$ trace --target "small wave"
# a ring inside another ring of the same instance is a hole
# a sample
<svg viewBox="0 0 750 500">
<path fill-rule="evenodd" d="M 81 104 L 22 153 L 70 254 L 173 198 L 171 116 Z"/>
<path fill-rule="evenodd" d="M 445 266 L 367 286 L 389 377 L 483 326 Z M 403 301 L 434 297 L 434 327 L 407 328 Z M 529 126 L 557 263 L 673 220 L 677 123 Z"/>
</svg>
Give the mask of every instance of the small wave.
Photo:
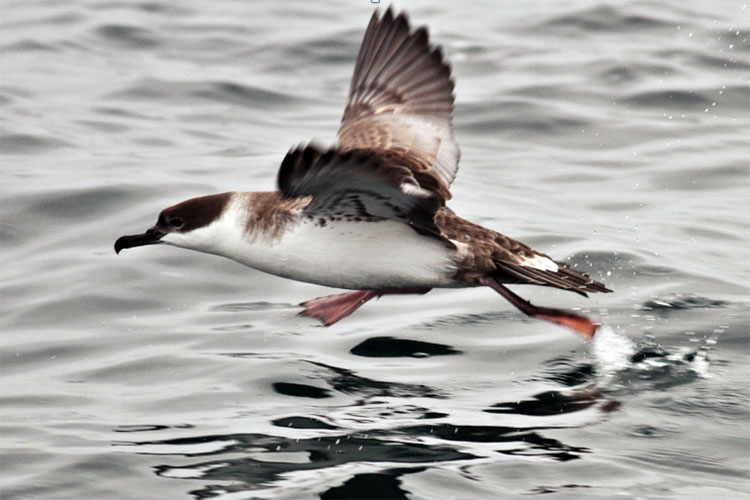
<svg viewBox="0 0 750 500">
<path fill-rule="evenodd" d="M 202 88 L 193 91 L 192 95 L 222 102 L 251 107 L 256 107 L 260 104 L 264 107 L 271 105 L 277 105 L 289 103 L 294 100 L 291 96 L 253 86 L 243 85 L 232 82 L 211 82 Z"/>
<path fill-rule="evenodd" d="M 706 107 L 710 107 L 713 101 L 698 91 L 674 89 L 676 90 L 669 90 L 647 91 L 636 93 L 622 99 L 621 102 L 626 105 L 651 108 L 678 109 L 682 112 L 690 110 L 695 111 L 703 111 Z"/>
<path fill-rule="evenodd" d="M 476 134 L 495 134 L 499 132 L 518 133 L 526 134 L 530 132 L 537 134 L 560 135 L 573 131 L 589 128 L 591 122 L 584 117 L 553 109 L 549 105 L 521 100 L 510 101 L 504 100 L 493 104 L 473 105 L 466 105 L 458 111 L 456 120 L 460 123 L 461 128 Z M 520 95 L 526 95 L 533 92 L 531 88 L 520 88 L 513 92 Z M 554 91 L 559 93 L 559 88 Z"/>
<path fill-rule="evenodd" d="M 97 10 L 118 10 L 127 9 L 150 13 L 151 14 L 162 14 L 172 16 L 193 14 L 195 11 L 186 7 L 164 2 L 152 1 L 137 2 L 125 1 L 106 1 L 104 2 L 99 2 L 88 7 Z"/>
<path fill-rule="evenodd" d="M 287 303 L 274 303 L 262 301 L 256 301 L 258 302 L 238 303 L 231 303 L 218 305 L 211 308 L 212 311 L 217 312 L 235 312 L 256 311 L 260 311 L 286 309 L 294 306 Z"/>
<path fill-rule="evenodd" d="M 655 56 L 663 60 L 670 60 L 678 62 L 680 67 L 691 68 L 697 68 L 709 70 L 734 69 L 750 69 L 750 63 L 746 62 L 743 58 L 736 58 L 729 56 L 725 56 L 700 52 L 694 49 L 668 49 L 655 52 Z"/>
<path fill-rule="evenodd" d="M 353 394 L 370 397 L 420 397 L 442 399 L 446 396 L 426 385 L 389 382 L 362 377 L 350 370 L 317 362 L 309 362 L 328 371 L 320 375 L 336 390 L 345 394 Z"/>
<path fill-rule="evenodd" d="M 107 98 L 119 98 L 136 99 L 145 101 L 174 102 L 181 102 L 192 101 L 197 98 L 202 99 L 256 109 L 266 109 L 276 106 L 287 105 L 295 102 L 297 98 L 292 96 L 257 87 L 231 82 L 221 81 L 217 82 L 203 81 L 172 81 L 150 78 L 138 80 L 135 84 L 110 94 Z"/>
<path fill-rule="evenodd" d="M 729 466 L 724 455 L 721 451 L 704 448 L 698 452 L 687 448 L 683 446 L 675 447 L 640 450 L 628 453 L 627 459 L 641 462 L 650 467 L 673 467 L 678 464 L 681 471 L 703 474 L 712 473 L 719 477 L 747 477 L 746 468 Z M 739 491 L 737 496 L 729 496 L 735 498 L 741 498 Z"/>
<path fill-rule="evenodd" d="M 500 320 L 516 316 L 515 312 L 501 311 L 493 311 L 493 312 L 470 314 L 456 314 L 443 316 L 431 321 L 424 322 L 419 326 L 424 329 L 429 329 L 449 327 L 454 326 L 483 325 L 492 324 Z"/>
<path fill-rule="evenodd" d="M 743 241 L 743 237 L 739 235 L 733 234 L 723 231 L 719 231 L 715 229 L 709 229 L 693 226 L 686 226 L 680 228 L 681 231 L 693 237 L 702 238 L 718 242 L 721 241 L 729 241 L 736 242 Z"/>
<path fill-rule="evenodd" d="M 57 48 L 50 44 L 31 39 L 24 39 L 13 43 L 2 46 L 1 50 L 4 52 L 53 52 L 57 50 Z"/>
<path fill-rule="evenodd" d="M 23 134 L 0 135 L 0 153 L 12 155 L 21 155 L 38 154 L 46 152 L 50 150 L 72 146 L 72 144 L 62 140 L 46 136 Z"/>
<path fill-rule="evenodd" d="M 695 309 L 718 308 L 726 307 L 728 302 L 720 300 L 712 299 L 693 294 L 682 293 L 678 293 L 659 298 L 655 298 L 647 301 L 642 305 L 641 309 L 647 311 L 655 311 L 665 313 L 672 311 Z"/>
<path fill-rule="evenodd" d="M 8 221 L 0 221 L 0 243 L 6 250 L 26 241 L 27 235 L 27 231 L 22 224 L 15 223 Z"/>
<path fill-rule="evenodd" d="M 119 134 L 124 133 L 132 129 L 128 126 L 121 123 L 117 123 L 113 122 L 96 120 L 79 120 L 77 123 L 88 127 L 95 131 L 108 133 Z"/>
<path fill-rule="evenodd" d="M 644 209 L 645 204 L 641 202 L 608 202 L 606 203 L 596 203 L 588 206 L 588 207 L 597 211 L 612 212 L 619 212 L 630 213 L 636 210 Z"/>
<path fill-rule="evenodd" d="M 750 87 L 732 85 L 712 88 L 688 89 L 646 90 L 632 94 L 621 99 L 623 105 L 644 108 L 656 108 L 662 111 L 671 111 L 675 113 L 694 112 L 700 112 L 704 113 L 718 106 L 724 114 L 731 114 L 746 115 L 747 105 L 750 100 Z"/>
<path fill-rule="evenodd" d="M 137 49 L 152 48 L 159 45 L 158 38 L 151 32 L 143 28 L 129 25 L 113 24 L 98 27 L 96 30 L 97 34 L 107 40 L 128 48 Z"/>
<path fill-rule="evenodd" d="M 648 16 L 640 14 L 628 14 L 619 9 L 609 6 L 598 6 L 572 13 L 559 15 L 547 20 L 541 24 L 540 29 L 553 29 L 576 30 L 587 32 L 611 31 L 628 32 L 659 28 L 671 25 L 672 22 L 652 16 Z"/>
<path fill-rule="evenodd" d="M 568 387 L 580 386 L 593 381 L 596 373 L 594 365 L 590 363 L 579 363 L 576 358 L 562 357 L 544 362 L 548 368 L 545 375 L 540 379 L 545 380 L 549 380 Z M 532 377 L 532 382 L 541 378 Z"/>
<path fill-rule="evenodd" d="M 722 422 L 742 426 L 747 424 L 748 414 L 748 402 L 750 398 L 750 393 L 745 380 L 744 387 L 728 385 L 726 380 L 721 380 L 718 385 L 707 387 L 698 387 L 688 395 L 672 398 L 669 403 L 664 409 L 672 415 L 683 415 L 687 413 L 694 415 L 699 415 L 715 423 Z"/>
<path fill-rule="evenodd" d="M 24 205 L 27 216 L 46 220 L 73 220 L 77 221 L 100 218 L 103 212 L 112 210 L 116 207 L 125 205 L 128 200 L 132 200 L 132 196 L 128 189 L 113 187 L 99 187 L 87 189 L 64 190 L 34 194 L 24 197 L 17 198 L 18 203 Z"/>
<path fill-rule="evenodd" d="M 677 171 L 664 172 L 653 177 L 652 182 L 657 187 L 671 190 L 694 191 L 709 191 L 713 190 L 720 191 L 726 190 L 733 182 L 742 183 L 746 181 L 748 176 L 748 170 L 746 162 L 739 161 L 720 166 L 710 165 L 703 167 L 691 168 L 685 167 Z"/>
<path fill-rule="evenodd" d="M 287 60 L 314 61 L 319 64 L 353 65 L 355 61 L 356 45 L 361 34 L 355 31 L 351 31 L 331 36 L 327 36 L 320 38 L 311 38 L 295 43 L 284 48 L 283 51 Z"/>
<path fill-rule="evenodd" d="M 631 84 L 636 82 L 643 81 L 647 78 L 652 77 L 656 77 L 663 78 L 664 76 L 679 73 L 678 69 L 668 64 L 640 63 L 631 63 L 627 64 L 615 63 L 607 64 L 603 69 L 599 67 L 601 63 L 597 61 L 595 69 L 598 78 L 606 84 L 617 85 Z"/>
</svg>

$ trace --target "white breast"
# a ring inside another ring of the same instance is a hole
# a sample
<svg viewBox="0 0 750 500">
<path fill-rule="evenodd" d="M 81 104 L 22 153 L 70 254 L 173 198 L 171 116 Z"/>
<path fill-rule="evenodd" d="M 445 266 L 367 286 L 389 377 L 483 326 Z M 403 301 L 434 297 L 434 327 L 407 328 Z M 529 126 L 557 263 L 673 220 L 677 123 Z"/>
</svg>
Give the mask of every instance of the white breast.
<svg viewBox="0 0 750 500">
<path fill-rule="evenodd" d="M 222 248 L 219 253 L 251 267 L 279 276 L 326 286 L 353 289 L 420 287 L 445 287 L 462 286 L 451 279 L 456 269 L 452 258 L 456 253 L 436 239 L 420 235 L 403 223 L 392 221 L 368 222 L 328 222 L 323 227 L 306 218 L 301 218 L 297 222 L 288 224 L 279 238 L 270 238 L 261 234 L 246 236 L 237 244 Z"/>
</svg>

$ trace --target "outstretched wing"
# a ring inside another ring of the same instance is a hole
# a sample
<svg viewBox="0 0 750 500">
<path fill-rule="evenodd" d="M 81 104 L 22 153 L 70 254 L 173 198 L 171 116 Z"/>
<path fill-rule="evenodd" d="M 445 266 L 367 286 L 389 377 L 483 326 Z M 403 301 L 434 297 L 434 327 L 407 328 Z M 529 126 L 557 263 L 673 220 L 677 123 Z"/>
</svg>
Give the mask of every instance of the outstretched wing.
<svg viewBox="0 0 750 500">
<path fill-rule="evenodd" d="M 458 171 L 459 149 L 453 135 L 452 120 L 454 83 L 451 78 L 451 67 L 443 60 L 441 48 L 429 45 L 427 30 L 423 27 L 411 32 L 406 15 L 402 13 L 394 17 L 390 8 L 380 17 L 377 11 L 373 14 L 362 43 L 352 79 L 349 97 L 339 132 L 339 149 L 343 152 L 357 150 L 370 150 L 382 155 L 397 156 L 416 173 L 423 172 L 437 180 L 439 194 L 446 199 L 450 198 L 449 188 Z"/>
<path fill-rule="evenodd" d="M 420 233 L 441 237 L 434 220 L 436 211 L 444 204 L 444 200 L 433 192 L 421 187 L 408 167 L 388 162 L 374 155 L 361 151 L 342 152 L 335 149 L 323 151 L 313 145 L 292 149 L 285 157 L 278 173 L 278 187 L 285 199 L 312 195 L 312 202 L 303 210 L 307 215 L 332 220 L 346 219 L 351 221 L 393 219 L 407 224 Z"/>
</svg>

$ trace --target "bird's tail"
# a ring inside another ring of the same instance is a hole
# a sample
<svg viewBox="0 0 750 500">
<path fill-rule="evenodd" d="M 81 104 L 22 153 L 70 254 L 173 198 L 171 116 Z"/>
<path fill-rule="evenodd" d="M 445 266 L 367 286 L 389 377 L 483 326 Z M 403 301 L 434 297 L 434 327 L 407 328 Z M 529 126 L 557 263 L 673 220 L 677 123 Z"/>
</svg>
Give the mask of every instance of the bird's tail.
<svg viewBox="0 0 750 500">
<path fill-rule="evenodd" d="M 604 284 L 594 280 L 587 274 L 575 270 L 560 262 L 554 262 L 557 268 L 556 270 L 544 269 L 507 262 L 499 260 L 495 260 L 496 269 L 491 276 L 501 283 L 530 284 L 552 287 L 575 292 L 586 297 L 588 293 L 612 293 Z"/>
</svg>

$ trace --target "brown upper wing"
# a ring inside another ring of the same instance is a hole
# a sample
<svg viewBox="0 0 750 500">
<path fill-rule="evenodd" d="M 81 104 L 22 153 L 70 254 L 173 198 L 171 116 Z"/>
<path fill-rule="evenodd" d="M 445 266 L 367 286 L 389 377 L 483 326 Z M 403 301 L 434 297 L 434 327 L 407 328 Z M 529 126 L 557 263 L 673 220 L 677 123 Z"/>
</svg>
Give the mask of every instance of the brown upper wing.
<svg viewBox="0 0 750 500">
<path fill-rule="evenodd" d="M 422 177 L 431 176 L 437 192 L 446 199 L 450 198 L 449 188 L 458 170 L 459 152 L 452 130 L 453 92 L 454 86 L 449 65 L 444 62 L 440 48 L 429 45 L 427 30 L 422 27 L 411 33 L 406 15 L 402 13 L 394 17 L 390 8 L 380 17 L 377 11 L 373 14 L 362 43 L 352 79 L 349 97 L 339 133 L 339 151 L 366 150 L 384 157 L 398 157 L 399 163 L 407 166 Z"/>
</svg>

